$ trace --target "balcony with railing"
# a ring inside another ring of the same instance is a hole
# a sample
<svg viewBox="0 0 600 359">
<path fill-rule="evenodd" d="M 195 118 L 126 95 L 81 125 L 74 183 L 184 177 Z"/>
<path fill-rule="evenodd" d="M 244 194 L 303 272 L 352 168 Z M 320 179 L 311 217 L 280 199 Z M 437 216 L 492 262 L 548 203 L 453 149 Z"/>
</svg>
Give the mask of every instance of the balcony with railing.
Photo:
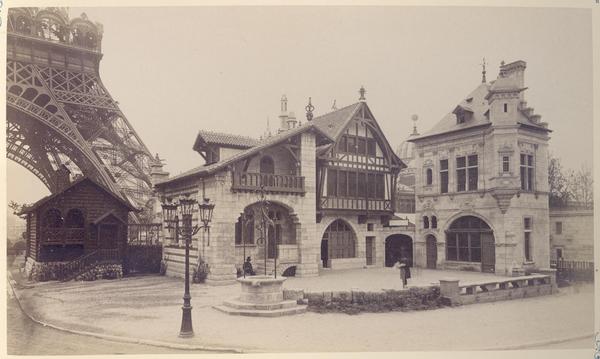
<svg viewBox="0 0 600 359">
<path fill-rule="evenodd" d="M 381 212 L 392 212 L 393 210 L 391 200 L 387 199 L 365 198 L 337 197 L 332 196 L 330 197 L 321 197 L 319 204 L 321 209 L 351 210 Z"/>
<path fill-rule="evenodd" d="M 42 232 L 41 243 L 48 245 L 60 245 L 79 244 L 83 244 L 86 236 L 86 232 L 84 228 L 45 228 Z"/>
<path fill-rule="evenodd" d="M 235 191 L 256 191 L 261 189 L 261 186 L 264 186 L 265 191 L 272 192 L 297 194 L 301 194 L 305 193 L 304 181 L 304 177 L 292 175 L 262 173 L 240 172 L 234 171 L 232 189 Z"/>
</svg>

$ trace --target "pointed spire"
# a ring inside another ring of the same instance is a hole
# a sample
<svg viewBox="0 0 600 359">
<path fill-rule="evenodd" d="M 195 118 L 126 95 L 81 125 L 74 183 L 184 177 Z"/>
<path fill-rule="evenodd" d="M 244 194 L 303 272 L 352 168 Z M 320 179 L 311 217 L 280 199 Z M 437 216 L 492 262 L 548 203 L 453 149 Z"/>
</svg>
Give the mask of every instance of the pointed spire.
<svg viewBox="0 0 600 359">
<path fill-rule="evenodd" d="M 307 105 L 305 108 L 307 121 L 312 121 L 313 117 L 313 110 L 315 109 L 311 102 L 311 97 L 309 97 L 309 100 Z"/>
<path fill-rule="evenodd" d="M 366 94 L 366 90 L 365 90 L 364 86 L 361 86 L 361 87 L 359 91 L 360 96 L 359 101 L 366 101 L 365 94 Z"/>
<path fill-rule="evenodd" d="M 485 57 L 483 57 L 483 61 L 481 65 L 482 65 L 482 83 L 486 83 L 486 64 Z"/>
<path fill-rule="evenodd" d="M 331 109 L 334 111 L 338 110 L 336 103 L 336 99 L 334 99 L 333 102 Z"/>
<path fill-rule="evenodd" d="M 413 131 L 411 135 L 412 136 L 414 136 L 419 135 L 419 134 L 417 130 L 417 126 L 418 116 L 417 114 L 413 114 L 411 117 L 411 118 L 413 122 Z"/>
</svg>

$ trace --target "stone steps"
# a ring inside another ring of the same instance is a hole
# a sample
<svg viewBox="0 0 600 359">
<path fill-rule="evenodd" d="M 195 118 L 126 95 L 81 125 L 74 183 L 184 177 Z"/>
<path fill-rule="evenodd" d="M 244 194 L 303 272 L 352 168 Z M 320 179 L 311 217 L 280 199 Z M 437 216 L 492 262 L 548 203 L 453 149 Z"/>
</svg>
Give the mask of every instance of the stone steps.
<svg viewBox="0 0 600 359">
<path fill-rule="evenodd" d="M 269 311 L 281 309 L 292 308 L 297 306 L 297 302 L 293 300 L 285 300 L 281 302 L 277 303 L 253 303 L 243 302 L 236 299 L 232 299 L 223 302 L 223 306 L 225 306 L 233 309 L 254 310 L 267 310 Z"/>
<path fill-rule="evenodd" d="M 223 305 L 212 306 L 215 309 L 230 315 L 235 315 L 257 317 L 277 317 L 304 313 L 308 310 L 306 305 L 296 305 L 293 307 L 270 310 L 250 309 L 239 309 L 230 307 Z"/>
</svg>

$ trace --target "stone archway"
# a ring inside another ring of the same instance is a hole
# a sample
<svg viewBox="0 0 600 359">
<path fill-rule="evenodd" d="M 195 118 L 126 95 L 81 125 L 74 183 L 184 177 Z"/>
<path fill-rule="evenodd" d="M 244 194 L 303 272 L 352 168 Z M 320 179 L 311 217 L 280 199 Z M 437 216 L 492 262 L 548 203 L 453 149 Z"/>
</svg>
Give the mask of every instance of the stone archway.
<svg viewBox="0 0 600 359">
<path fill-rule="evenodd" d="M 323 235 L 321 243 L 321 258 L 324 268 L 330 268 L 332 259 L 349 258 L 356 258 L 356 235 L 350 224 L 341 219 L 336 219 L 328 226 Z"/>
<path fill-rule="evenodd" d="M 480 263 L 482 272 L 495 272 L 495 245 L 493 231 L 489 225 L 482 219 L 476 216 L 467 215 L 458 218 L 451 222 L 446 232 L 446 261 L 471 262 L 475 264 Z"/>
<path fill-rule="evenodd" d="M 411 237 L 407 235 L 403 234 L 394 234 L 387 237 L 385 241 L 385 266 L 390 267 L 394 265 L 398 260 L 405 258 L 410 266 L 413 267 L 413 242 Z"/>
</svg>

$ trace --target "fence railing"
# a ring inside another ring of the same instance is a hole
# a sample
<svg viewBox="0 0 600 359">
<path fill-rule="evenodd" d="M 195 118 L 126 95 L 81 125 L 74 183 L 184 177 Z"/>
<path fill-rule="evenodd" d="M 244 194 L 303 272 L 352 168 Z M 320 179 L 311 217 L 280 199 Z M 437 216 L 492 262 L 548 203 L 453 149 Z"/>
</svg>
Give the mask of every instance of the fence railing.
<svg viewBox="0 0 600 359">
<path fill-rule="evenodd" d="M 594 262 L 588 261 L 582 261 L 566 260 L 560 259 L 558 260 L 551 260 L 550 264 L 551 268 L 556 269 L 557 273 L 557 280 L 568 281 L 594 281 Z"/>
<path fill-rule="evenodd" d="M 138 224 L 130 223 L 128 226 L 128 244 L 135 244 L 156 245 L 161 243 L 162 235 L 162 225 L 159 223 L 154 223 Z"/>
<path fill-rule="evenodd" d="M 304 177 L 300 176 L 277 174 L 254 173 L 246 172 L 233 172 L 233 177 L 232 190 L 244 190 L 255 191 L 261 189 L 261 185 L 266 191 L 275 192 L 300 193 L 305 193 L 304 182 Z"/>
</svg>

